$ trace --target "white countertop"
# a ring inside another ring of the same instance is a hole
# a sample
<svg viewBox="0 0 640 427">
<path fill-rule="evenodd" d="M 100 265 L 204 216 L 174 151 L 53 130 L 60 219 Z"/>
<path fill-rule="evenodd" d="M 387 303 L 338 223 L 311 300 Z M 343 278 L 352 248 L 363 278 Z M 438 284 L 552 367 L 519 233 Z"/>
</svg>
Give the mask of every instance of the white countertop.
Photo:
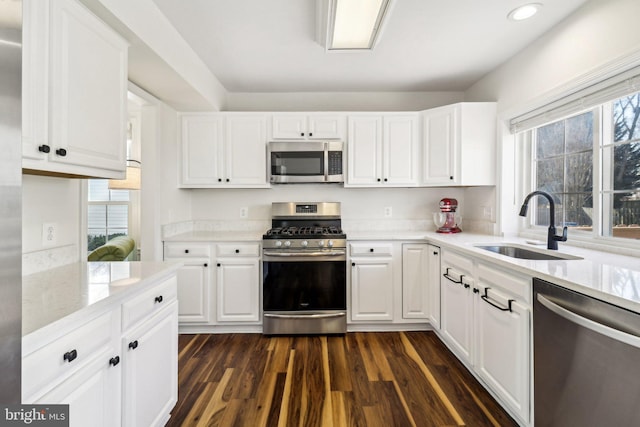
<svg viewBox="0 0 640 427">
<path fill-rule="evenodd" d="M 478 259 L 488 261 L 495 265 L 505 267 L 533 277 L 537 277 L 593 297 L 619 306 L 640 313 L 640 258 L 575 247 L 560 242 L 558 252 L 584 258 L 576 260 L 557 260 L 552 261 L 517 259 L 501 255 L 475 247 L 474 245 L 488 243 L 514 243 L 529 246 L 533 249 L 546 250 L 546 245 L 536 246 L 527 244 L 525 238 L 507 238 L 467 233 L 451 234 L 441 234 L 433 232 L 425 232 L 424 239 L 436 245 L 472 255 Z"/>
<path fill-rule="evenodd" d="M 50 329 L 76 321 L 79 316 L 83 316 L 92 310 L 98 311 L 117 301 L 125 298 L 132 293 L 152 284 L 176 271 L 183 264 L 174 262 L 79 262 L 22 277 L 22 331 L 23 337 L 30 335 L 40 335 Z"/>
</svg>

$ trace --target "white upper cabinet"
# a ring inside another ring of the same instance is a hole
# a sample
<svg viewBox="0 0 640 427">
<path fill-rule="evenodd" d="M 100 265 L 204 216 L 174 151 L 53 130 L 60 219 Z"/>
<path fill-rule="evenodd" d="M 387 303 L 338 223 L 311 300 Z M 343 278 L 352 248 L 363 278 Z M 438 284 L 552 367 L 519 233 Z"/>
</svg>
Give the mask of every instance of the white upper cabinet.
<svg viewBox="0 0 640 427">
<path fill-rule="evenodd" d="M 55 174 L 115 178 L 123 178 L 126 161 L 127 83 L 127 42 L 108 26 L 75 0 L 24 0 L 23 90 L 23 169 Z"/>
<path fill-rule="evenodd" d="M 272 118 L 272 139 L 336 139 L 343 140 L 345 136 L 345 125 L 346 119 L 344 115 L 335 114 L 311 113 L 289 113 L 285 114 L 274 114 Z"/>
<path fill-rule="evenodd" d="M 181 179 L 180 186 L 184 188 L 213 188 L 217 187 L 240 188 L 267 187 L 266 138 L 266 117 L 261 114 L 183 113 L 180 120 L 181 132 Z"/>
<path fill-rule="evenodd" d="M 419 137 L 418 114 L 412 114 L 398 115 L 394 114 L 382 115 L 363 114 L 349 116 L 348 125 L 348 166 L 346 186 L 417 186 L 419 178 Z"/>
<path fill-rule="evenodd" d="M 463 186 L 486 185 L 495 185 L 496 147 L 496 104 L 491 102 L 484 103 L 460 103 L 432 109 L 422 112 L 423 140 L 422 185 L 426 186 L 459 185 Z"/>
</svg>

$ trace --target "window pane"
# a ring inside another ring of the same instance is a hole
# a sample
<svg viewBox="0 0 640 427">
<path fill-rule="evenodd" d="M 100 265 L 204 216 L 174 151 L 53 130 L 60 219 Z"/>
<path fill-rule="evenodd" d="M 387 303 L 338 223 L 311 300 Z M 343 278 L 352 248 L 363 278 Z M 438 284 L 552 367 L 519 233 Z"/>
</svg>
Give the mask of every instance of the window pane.
<svg viewBox="0 0 640 427">
<path fill-rule="evenodd" d="M 89 201 L 108 201 L 109 197 L 108 180 L 102 179 L 89 179 L 88 182 L 88 197 Z"/>
<path fill-rule="evenodd" d="M 640 188 L 640 143 L 631 143 L 619 145 L 614 148 L 614 159 L 613 190 L 631 190 Z"/>
<path fill-rule="evenodd" d="M 562 158 L 556 158 L 554 159 L 538 161 L 537 163 L 536 176 L 536 189 L 539 190 L 552 193 L 558 193 L 563 191 L 564 171 L 564 163 Z"/>
<path fill-rule="evenodd" d="M 106 205 L 88 205 L 88 217 L 87 215 L 88 227 L 90 229 L 106 229 L 107 223 L 107 212 Z"/>
<path fill-rule="evenodd" d="M 91 227 L 88 231 L 88 246 L 87 248 L 89 252 L 106 243 L 106 229 L 91 229 Z"/>
<path fill-rule="evenodd" d="M 615 142 L 627 141 L 640 138 L 640 93 L 637 93 L 621 98 L 613 102 L 614 141 Z"/>
<path fill-rule="evenodd" d="M 566 153 L 574 153 L 580 151 L 592 151 L 593 147 L 593 112 L 588 112 L 583 114 L 570 118 L 565 121 L 566 135 Z"/>
<path fill-rule="evenodd" d="M 570 227 L 573 226 L 592 226 L 592 215 L 593 201 L 591 193 L 585 193 L 581 194 L 569 194 L 565 195 L 563 204 L 564 208 L 564 224 Z"/>
<path fill-rule="evenodd" d="M 565 192 L 591 192 L 593 185 L 593 155 L 592 151 L 566 156 L 566 173 Z"/>
<path fill-rule="evenodd" d="M 129 201 L 129 190 L 110 190 L 110 200 L 113 201 Z"/>
<path fill-rule="evenodd" d="M 107 205 L 107 226 L 109 230 L 117 228 L 126 230 L 128 226 L 128 205 Z"/>
<path fill-rule="evenodd" d="M 564 150 L 564 139 L 565 135 L 564 128 L 564 121 L 560 121 L 538 128 L 537 131 L 537 158 L 540 159 L 546 158 L 563 154 Z"/>
</svg>

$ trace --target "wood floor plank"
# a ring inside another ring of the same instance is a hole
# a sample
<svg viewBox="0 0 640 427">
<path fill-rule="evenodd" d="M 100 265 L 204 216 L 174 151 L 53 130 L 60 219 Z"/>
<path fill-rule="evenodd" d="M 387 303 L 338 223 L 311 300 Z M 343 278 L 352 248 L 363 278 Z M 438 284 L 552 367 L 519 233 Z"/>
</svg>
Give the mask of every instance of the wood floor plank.
<svg viewBox="0 0 640 427">
<path fill-rule="evenodd" d="M 179 337 L 179 398 L 167 426 L 267 426 L 344 427 L 434 426 L 441 427 L 458 425 L 479 426 L 513 426 L 517 425 L 432 332 L 389 332 L 369 333 L 359 332 L 336 336 L 318 336 L 270 337 L 254 334 L 185 335 Z"/>
</svg>

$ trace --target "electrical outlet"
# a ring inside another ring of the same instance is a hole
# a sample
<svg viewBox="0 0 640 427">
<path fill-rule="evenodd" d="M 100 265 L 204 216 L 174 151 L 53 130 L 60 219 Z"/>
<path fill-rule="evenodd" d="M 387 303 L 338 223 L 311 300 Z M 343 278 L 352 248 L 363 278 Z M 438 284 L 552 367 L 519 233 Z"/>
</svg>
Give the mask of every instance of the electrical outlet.
<svg viewBox="0 0 640 427">
<path fill-rule="evenodd" d="M 392 207 L 389 206 L 384 208 L 384 216 L 387 217 L 392 217 Z"/>
<path fill-rule="evenodd" d="M 247 218 L 248 216 L 248 207 L 241 207 L 240 210 L 240 218 Z"/>
<path fill-rule="evenodd" d="M 42 230 L 42 242 L 43 246 L 52 246 L 56 244 L 57 240 L 57 224 L 53 223 L 44 223 Z"/>
</svg>

